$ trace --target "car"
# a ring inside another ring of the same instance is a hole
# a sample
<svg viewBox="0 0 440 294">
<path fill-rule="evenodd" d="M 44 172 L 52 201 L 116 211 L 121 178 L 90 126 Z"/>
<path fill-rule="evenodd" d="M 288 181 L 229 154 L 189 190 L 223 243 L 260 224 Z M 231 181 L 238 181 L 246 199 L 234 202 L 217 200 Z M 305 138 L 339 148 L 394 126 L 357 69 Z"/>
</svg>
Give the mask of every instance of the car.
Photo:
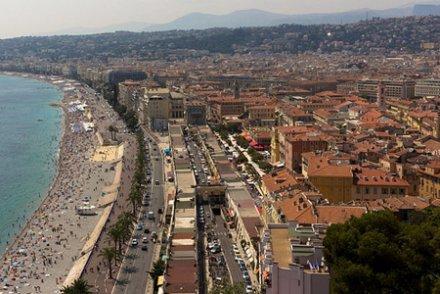
<svg viewBox="0 0 440 294">
<path fill-rule="evenodd" d="M 155 185 L 159 185 L 160 184 L 159 180 L 155 180 Z"/>
<path fill-rule="evenodd" d="M 138 240 L 136 239 L 132 239 L 131 244 L 131 246 L 136 247 L 138 244 Z"/>
<path fill-rule="evenodd" d="M 143 199 L 142 201 L 142 205 L 145 206 L 149 206 L 149 203 L 147 199 Z"/>
<path fill-rule="evenodd" d="M 213 241 L 209 243 L 208 244 L 208 248 L 211 249 L 215 247 L 215 246 L 219 246 L 219 242 L 217 241 Z"/>
<path fill-rule="evenodd" d="M 142 230 L 143 228 L 143 226 L 140 222 L 138 225 L 137 223 L 136 229 L 138 230 Z"/>
<path fill-rule="evenodd" d="M 147 237 L 143 237 L 142 239 L 142 243 L 148 243 L 148 238 Z"/>
<path fill-rule="evenodd" d="M 249 280 L 250 278 L 249 273 L 246 271 L 245 270 L 242 274 L 243 279 L 245 280 Z"/>
<path fill-rule="evenodd" d="M 247 285 L 245 289 L 246 293 L 253 293 L 254 291 L 253 292 L 253 287 L 251 285 Z"/>
<path fill-rule="evenodd" d="M 147 245 L 143 245 L 141 248 L 142 251 L 147 251 L 148 250 L 148 246 Z"/>
<path fill-rule="evenodd" d="M 221 252 L 221 249 L 219 247 L 215 247 L 211 249 L 210 252 L 213 253 L 217 253 Z"/>
<path fill-rule="evenodd" d="M 145 234 L 149 234 L 150 232 L 150 231 L 147 227 L 144 231 Z"/>
</svg>

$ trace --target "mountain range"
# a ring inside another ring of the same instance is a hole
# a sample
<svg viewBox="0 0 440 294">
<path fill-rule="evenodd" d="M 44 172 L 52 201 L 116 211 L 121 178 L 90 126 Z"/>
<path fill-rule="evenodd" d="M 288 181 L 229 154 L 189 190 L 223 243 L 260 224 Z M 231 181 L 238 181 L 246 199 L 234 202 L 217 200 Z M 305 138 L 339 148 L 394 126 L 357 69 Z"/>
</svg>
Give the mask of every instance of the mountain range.
<svg viewBox="0 0 440 294">
<path fill-rule="evenodd" d="M 89 28 L 79 27 L 39 35 L 72 35 L 93 34 L 120 31 L 143 32 L 177 30 L 206 29 L 216 27 L 224 27 L 228 28 L 247 27 L 274 26 L 284 24 L 301 24 L 305 25 L 322 24 L 345 24 L 373 18 L 384 18 L 414 16 L 440 15 L 440 5 L 436 4 L 414 4 L 405 6 L 382 10 L 362 9 L 336 13 L 295 14 L 293 15 L 274 13 L 256 9 L 236 11 L 228 14 L 220 15 L 201 13 L 191 13 L 167 23 L 161 24 L 152 24 L 140 22 L 130 22 L 98 28 Z"/>
</svg>

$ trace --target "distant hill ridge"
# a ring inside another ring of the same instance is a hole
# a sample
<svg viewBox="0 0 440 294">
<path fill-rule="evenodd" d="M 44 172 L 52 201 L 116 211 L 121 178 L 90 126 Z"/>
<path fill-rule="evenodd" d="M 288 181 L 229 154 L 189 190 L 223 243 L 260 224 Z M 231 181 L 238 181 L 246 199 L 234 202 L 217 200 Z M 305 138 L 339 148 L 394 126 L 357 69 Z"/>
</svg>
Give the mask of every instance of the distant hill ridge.
<svg viewBox="0 0 440 294">
<path fill-rule="evenodd" d="M 319 24 L 343 24 L 352 23 L 376 17 L 383 18 L 415 16 L 440 15 L 440 5 L 436 4 L 416 4 L 407 6 L 382 10 L 362 9 L 336 13 L 325 13 L 297 14 L 293 15 L 274 13 L 266 11 L 255 9 L 235 11 L 231 13 L 222 15 L 218 15 L 202 13 L 191 13 L 164 24 L 150 24 L 139 22 L 133 22 L 99 28 L 75 28 L 44 34 L 41 35 L 66 35 L 94 34 L 99 33 L 120 31 L 143 32 L 178 30 L 203 29 L 218 27 L 232 28 L 245 27 L 254 27 L 275 26 L 283 24 L 300 24 L 304 25 Z"/>
</svg>

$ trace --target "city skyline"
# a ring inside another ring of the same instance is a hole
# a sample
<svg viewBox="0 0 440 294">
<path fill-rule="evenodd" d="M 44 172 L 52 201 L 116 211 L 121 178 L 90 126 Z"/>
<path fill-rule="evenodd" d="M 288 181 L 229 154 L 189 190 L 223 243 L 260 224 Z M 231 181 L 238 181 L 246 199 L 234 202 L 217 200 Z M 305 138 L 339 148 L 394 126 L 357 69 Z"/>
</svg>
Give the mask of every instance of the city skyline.
<svg viewBox="0 0 440 294">
<path fill-rule="evenodd" d="M 276 13 L 292 14 L 325 13 L 341 12 L 365 8 L 374 9 L 384 9 L 404 6 L 416 3 L 425 3 L 426 1 L 393 0 L 389 1 L 367 1 L 335 0 L 329 1 L 311 0 L 306 3 L 298 1 L 280 0 L 271 1 L 259 0 L 247 0 L 237 3 L 230 0 L 215 1 L 211 0 L 206 1 L 186 0 L 182 1 L 170 0 L 161 1 L 153 0 L 130 0 L 126 1 L 114 0 L 106 1 L 100 0 L 73 2 L 65 0 L 59 1 L 50 0 L 36 1 L 29 1 L 20 0 L 3 5 L 0 15 L 0 24 L 2 28 L 0 32 L 0 38 L 6 38 L 27 35 L 34 35 L 51 34 L 65 30 L 83 28 L 98 28 L 130 22 L 141 22 L 151 24 L 160 24 L 172 21 L 187 14 L 196 12 L 218 14 L 226 14 L 238 10 L 259 9 Z"/>
</svg>

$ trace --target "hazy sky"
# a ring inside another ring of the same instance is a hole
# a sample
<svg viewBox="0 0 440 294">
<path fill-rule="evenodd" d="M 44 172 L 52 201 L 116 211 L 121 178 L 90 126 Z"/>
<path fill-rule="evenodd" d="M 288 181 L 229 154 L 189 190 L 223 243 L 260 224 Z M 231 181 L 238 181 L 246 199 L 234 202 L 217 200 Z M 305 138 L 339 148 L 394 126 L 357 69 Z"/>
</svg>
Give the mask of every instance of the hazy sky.
<svg viewBox="0 0 440 294">
<path fill-rule="evenodd" d="M 151 23 L 163 23 L 167 22 L 191 12 L 202 12 L 218 14 L 222 14 L 237 10 L 255 8 L 274 12 L 295 14 L 317 12 L 333 12 L 364 8 L 381 9 L 405 5 L 415 1 L 407 0 L 0 0 L 0 37 L 6 37 L 58 31 L 63 29 L 77 27 L 99 27 L 132 21 L 139 21 Z"/>
</svg>

